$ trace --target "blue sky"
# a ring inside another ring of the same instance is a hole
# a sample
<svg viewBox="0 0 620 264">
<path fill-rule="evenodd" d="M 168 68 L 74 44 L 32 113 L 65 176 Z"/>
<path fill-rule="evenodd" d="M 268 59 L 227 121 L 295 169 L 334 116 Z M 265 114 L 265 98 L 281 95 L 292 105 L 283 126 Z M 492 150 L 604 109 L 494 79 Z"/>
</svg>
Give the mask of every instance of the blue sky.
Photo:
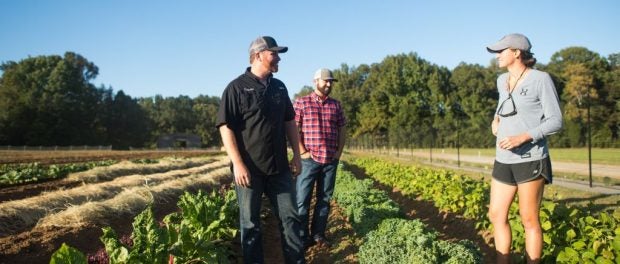
<svg viewBox="0 0 620 264">
<path fill-rule="evenodd" d="M 386 55 L 414 52 L 427 61 L 452 69 L 461 62 L 488 65 L 493 57 L 484 48 L 508 33 L 521 32 L 530 38 L 536 58 L 546 64 L 553 53 L 570 46 L 582 46 L 603 56 L 620 52 L 620 34 L 617 28 L 620 23 L 620 1 L 537 0 L 505 1 L 399 1 L 330 0 L 296 1 L 196 1 L 54 0 L 0 0 L 0 62 L 17 61 L 31 56 L 60 55 L 69 50 L 80 54 L 99 67 L 99 74 L 93 82 L 96 86 L 105 85 L 134 97 L 187 95 L 193 98 L 199 95 L 220 96 L 225 86 L 248 66 L 248 48 L 251 41 L 261 34 L 275 37 L 279 44 L 289 47 L 289 51 L 281 55 L 280 70 L 275 76 L 284 81 L 292 95 L 311 82 L 314 71 L 321 67 L 335 69 L 344 63 L 353 66 L 380 62 Z"/>
</svg>

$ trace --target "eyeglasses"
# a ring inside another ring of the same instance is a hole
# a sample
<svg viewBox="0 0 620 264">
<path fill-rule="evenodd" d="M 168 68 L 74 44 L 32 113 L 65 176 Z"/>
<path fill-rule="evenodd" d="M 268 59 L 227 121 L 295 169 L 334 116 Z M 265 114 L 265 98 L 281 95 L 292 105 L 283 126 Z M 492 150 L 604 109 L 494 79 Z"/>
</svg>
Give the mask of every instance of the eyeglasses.
<svg viewBox="0 0 620 264">
<path fill-rule="evenodd" d="M 513 99 L 512 94 L 509 94 L 507 98 L 502 102 L 498 110 L 498 115 L 502 117 L 507 117 L 512 116 L 517 114 L 516 107 L 515 103 Z M 510 100 L 512 107 L 512 111 L 511 111 L 508 113 L 503 113 L 504 111 L 504 107 L 509 100 Z"/>
</svg>

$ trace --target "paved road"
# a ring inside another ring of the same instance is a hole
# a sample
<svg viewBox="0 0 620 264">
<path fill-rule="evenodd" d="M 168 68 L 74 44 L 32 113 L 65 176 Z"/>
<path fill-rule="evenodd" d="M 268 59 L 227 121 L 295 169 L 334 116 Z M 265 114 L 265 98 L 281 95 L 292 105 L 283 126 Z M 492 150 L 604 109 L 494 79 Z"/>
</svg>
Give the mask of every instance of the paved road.
<svg viewBox="0 0 620 264">
<path fill-rule="evenodd" d="M 491 169 L 494 162 L 494 157 L 486 156 L 464 155 L 457 156 L 453 154 L 437 153 L 433 153 L 433 166 L 437 166 L 459 170 L 464 170 L 489 174 L 491 173 Z M 620 194 L 620 186 L 606 186 L 600 183 L 594 183 L 591 189 L 588 181 L 571 180 L 555 177 L 553 184 L 564 187 L 584 191 L 605 194 Z M 552 161 L 553 171 L 568 173 L 573 173 L 581 175 L 589 175 L 589 171 L 588 164 L 561 162 Z M 593 176 L 610 177 L 620 179 L 620 166 L 593 164 L 592 166 Z M 429 152 L 412 152 L 415 157 L 426 159 L 423 163 L 430 164 Z M 456 161 L 460 158 L 461 163 L 460 167 L 452 163 L 438 162 L 438 160 L 449 161 Z M 412 153 L 409 151 L 403 151 L 398 154 L 403 158 L 410 157 Z M 467 163 L 479 164 L 483 166 L 466 166 Z M 392 152 L 392 156 L 395 156 L 395 152 Z"/>
</svg>

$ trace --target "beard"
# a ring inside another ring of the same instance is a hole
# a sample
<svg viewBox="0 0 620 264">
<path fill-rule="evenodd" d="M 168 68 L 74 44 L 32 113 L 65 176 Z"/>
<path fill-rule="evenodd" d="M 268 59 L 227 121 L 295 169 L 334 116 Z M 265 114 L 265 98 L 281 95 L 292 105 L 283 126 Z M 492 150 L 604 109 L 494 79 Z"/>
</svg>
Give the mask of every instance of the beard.
<svg viewBox="0 0 620 264">
<path fill-rule="evenodd" d="M 278 62 L 272 62 L 269 66 L 269 68 L 270 72 L 274 73 L 278 72 L 279 66 L 278 67 Z"/>
<path fill-rule="evenodd" d="M 321 87 L 317 88 L 324 96 L 328 96 L 331 93 L 332 89 L 328 87 L 319 88 Z"/>
</svg>

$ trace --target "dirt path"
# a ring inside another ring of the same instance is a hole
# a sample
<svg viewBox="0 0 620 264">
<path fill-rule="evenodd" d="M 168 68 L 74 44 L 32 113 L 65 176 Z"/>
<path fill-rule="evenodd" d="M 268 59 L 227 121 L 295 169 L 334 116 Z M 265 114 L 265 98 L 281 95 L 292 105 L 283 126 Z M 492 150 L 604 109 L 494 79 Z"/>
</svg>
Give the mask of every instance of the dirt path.
<svg viewBox="0 0 620 264">
<path fill-rule="evenodd" d="M 308 264 L 349 263 L 357 263 L 355 254 L 358 252 L 358 248 L 361 242 L 361 238 L 356 237 L 355 232 L 352 227 L 347 221 L 345 216 L 335 202 L 332 201 L 326 234 L 332 245 L 329 247 L 322 247 L 314 246 L 307 249 L 305 253 L 305 259 Z M 281 240 L 277 217 L 273 214 L 271 205 L 268 199 L 264 199 L 261 216 L 261 221 L 263 236 L 263 247 L 265 251 L 264 259 L 266 263 L 284 263 L 281 247 Z"/>
</svg>

